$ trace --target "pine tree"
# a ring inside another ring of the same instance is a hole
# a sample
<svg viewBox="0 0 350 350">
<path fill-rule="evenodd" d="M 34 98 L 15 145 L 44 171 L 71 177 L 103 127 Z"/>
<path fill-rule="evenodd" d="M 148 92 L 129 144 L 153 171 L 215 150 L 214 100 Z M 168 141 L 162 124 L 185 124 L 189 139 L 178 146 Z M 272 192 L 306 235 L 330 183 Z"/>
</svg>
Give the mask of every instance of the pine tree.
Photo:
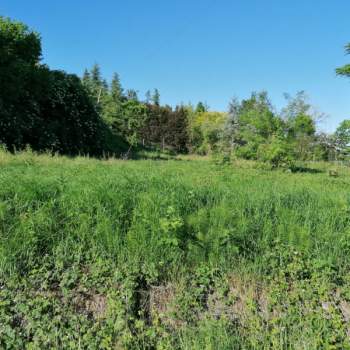
<svg viewBox="0 0 350 350">
<path fill-rule="evenodd" d="M 108 89 L 108 85 L 106 81 L 102 79 L 101 75 L 101 71 L 99 66 L 96 62 L 91 69 L 90 74 L 90 87 L 92 95 L 92 96 L 97 106 L 101 104 L 101 102 L 106 95 Z"/>
<path fill-rule="evenodd" d="M 89 89 L 91 84 L 91 77 L 89 71 L 86 69 L 85 68 L 82 79 L 82 83 L 84 86 L 85 87 Z"/>
<path fill-rule="evenodd" d="M 114 102 L 118 102 L 122 101 L 123 97 L 123 89 L 120 80 L 119 75 L 116 73 L 114 73 L 113 78 L 111 84 L 111 91 L 110 91 L 112 99 Z"/>
<path fill-rule="evenodd" d="M 101 73 L 99 65 L 96 62 L 91 69 L 91 77 L 92 83 L 96 85 L 96 86 L 100 86 L 102 82 L 101 75 Z"/>
<path fill-rule="evenodd" d="M 160 94 L 158 89 L 154 89 L 154 92 L 152 96 L 152 101 L 154 105 L 159 106 L 160 106 Z"/>
</svg>

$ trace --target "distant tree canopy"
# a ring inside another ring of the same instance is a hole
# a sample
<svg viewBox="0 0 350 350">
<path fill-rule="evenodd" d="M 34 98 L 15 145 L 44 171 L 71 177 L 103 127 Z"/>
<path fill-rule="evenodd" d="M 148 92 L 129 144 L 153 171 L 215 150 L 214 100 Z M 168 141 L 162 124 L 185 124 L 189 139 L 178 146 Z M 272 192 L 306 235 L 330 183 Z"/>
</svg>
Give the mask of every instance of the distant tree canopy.
<svg viewBox="0 0 350 350">
<path fill-rule="evenodd" d="M 266 92 L 253 93 L 250 98 L 240 102 L 236 99 L 232 100 L 229 106 L 229 111 L 224 133 L 224 139 L 226 143 L 234 149 L 237 156 L 248 159 L 258 159 L 271 162 L 275 167 L 283 164 L 287 164 L 296 159 L 305 160 L 310 159 L 314 159 L 315 154 L 315 149 L 320 145 L 316 133 L 316 123 L 317 115 L 312 111 L 312 107 L 307 102 L 306 94 L 302 91 L 294 97 L 287 95 L 287 105 L 279 114 L 274 110 Z"/>
<path fill-rule="evenodd" d="M 226 113 L 219 112 L 215 112 L 207 111 L 207 108 L 198 108 L 198 105 L 197 105 L 193 119 L 191 121 L 190 128 L 192 151 L 201 154 L 207 154 L 212 153 L 218 151 L 223 134 L 224 127 L 227 117 Z"/>
<path fill-rule="evenodd" d="M 189 142 L 187 126 L 188 122 L 186 110 L 181 106 L 177 106 L 174 110 L 169 106 L 161 106 L 155 103 L 153 104 L 147 104 L 147 117 L 141 131 L 142 143 L 149 146 L 157 146 L 163 149 L 167 148 L 180 153 L 186 153 L 188 150 L 188 144 Z"/>
<path fill-rule="evenodd" d="M 68 154 L 88 154 L 100 156 L 104 154 L 128 155 L 133 151 L 143 147 L 180 153 L 215 154 L 233 154 L 237 157 L 268 162 L 275 167 L 297 160 L 338 159 L 348 157 L 350 142 L 350 120 L 343 121 L 334 134 L 317 133 L 316 126 L 319 116 L 308 102 L 306 95 L 302 90 L 293 97 L 286 94 L 287 106 L 279 112 L 274 109 L 266 91 L 254 92 L 247 98 L 240 101 L 236 98 L 231 99 L 227 113 L 211 111 L 205 103 L 199 101 L 197 105 L 180 105 L 173 107 L 161 104 L 160 90 L 146 91 L 145 100 L 140 100 L 137 90 L 123 88 L 119 75 L 115 73 L 110 82 L 103 78 L 100 66 L 96 64 L 85 70 L 81 78 L 61 71 L 54 71 L 40 63 L 42 54 L 40 35 L 21 23 L 0 16 L 0 143 L 6 145 L 10 150 L 21 149 L 29 145 L 35 150 L 57 152 Z M 336 70 L 339 75 L 350 76 L 350 64 Z M 350 44 L 345 48 L 350 54 Z"/>
<path fill-rule="evenodd" d="M 123 138 L 128 142 L 130 147 L 144 146 L 170 150 L 177 152 L 188 152 L 188 117 L 186 109 L 181 106 L 173 108 L 169 106 L 161 106 L 160 101 L 160 92 L 155 88 L 153 94 L 146 92 L 146 101 L 140 101 L 137 92 L 131 89 L 124 91 L 118 73 L 114 74 L 110 85 L 101 76 L 100 70 L 99 66 L 95 64 L 90 71 L 86 69 L 82 78 L 82 82 L 91 98 L 94 102 L 97 109 L 113 134 Z"/>
</svg>

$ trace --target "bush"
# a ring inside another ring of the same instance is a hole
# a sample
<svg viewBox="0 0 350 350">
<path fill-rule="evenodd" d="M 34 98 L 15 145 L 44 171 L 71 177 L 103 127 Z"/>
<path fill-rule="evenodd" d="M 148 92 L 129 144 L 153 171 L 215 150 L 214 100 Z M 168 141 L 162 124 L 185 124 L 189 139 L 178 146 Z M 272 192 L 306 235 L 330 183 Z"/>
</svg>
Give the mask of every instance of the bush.
<svg viewBox="0 0 350 350">
<path fill-rule="evenodd" d="M 259 160 L 269 163 L 273 168 L 282 167 L 290 167 L 292 160 L 292 156 L 290 148 L 287 142 L 279 138 L 274 136 L 275 137 L 270 138 L 269 143 L 261 144 L 258 148 L 257 154 Z"/>
</svg>

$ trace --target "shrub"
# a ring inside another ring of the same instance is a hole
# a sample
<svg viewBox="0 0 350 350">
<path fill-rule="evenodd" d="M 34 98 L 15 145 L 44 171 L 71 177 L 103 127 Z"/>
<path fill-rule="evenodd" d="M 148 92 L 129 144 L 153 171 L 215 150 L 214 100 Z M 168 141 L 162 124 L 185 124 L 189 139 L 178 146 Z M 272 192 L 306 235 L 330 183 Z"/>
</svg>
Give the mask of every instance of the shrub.
<svg viewBox="0 0 350 350">
<path fill-rule="evenodd" d="M 273 168 L 281 167 L 290 167 L 292 160 L 292 156 L 291 152 L 290 147 L 287 142 L 275 136 L 270 138 L 268 143 L 261 144 L 258 148 L 257 154 L 259 160 L 269 163 Z"/>
</svg>

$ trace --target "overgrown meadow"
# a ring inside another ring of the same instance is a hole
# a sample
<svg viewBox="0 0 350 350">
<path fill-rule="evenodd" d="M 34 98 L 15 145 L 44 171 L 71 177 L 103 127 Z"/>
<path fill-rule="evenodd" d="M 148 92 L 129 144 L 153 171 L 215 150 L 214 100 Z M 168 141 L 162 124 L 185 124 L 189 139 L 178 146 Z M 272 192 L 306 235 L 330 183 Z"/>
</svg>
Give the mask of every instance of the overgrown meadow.
<svg viewBox="0 0 350 350">
<path fill-rule="evenodd" d="M 207 160 L 185 158 L 160 161 L 149 160 L 127 161 L 56 157 L 25 152 L 14 155 L 1 151 L 0 156 L 0 349 L 333 349 L 349 349 L 350 317 L 350 170 L 344 166 L 338 166 L 336 178 L 327 174 L 334 165 L 317 163 L 294 173 L 260 168 L 257 163 L 232 161 L 223 165 Z"/>
</svg>

